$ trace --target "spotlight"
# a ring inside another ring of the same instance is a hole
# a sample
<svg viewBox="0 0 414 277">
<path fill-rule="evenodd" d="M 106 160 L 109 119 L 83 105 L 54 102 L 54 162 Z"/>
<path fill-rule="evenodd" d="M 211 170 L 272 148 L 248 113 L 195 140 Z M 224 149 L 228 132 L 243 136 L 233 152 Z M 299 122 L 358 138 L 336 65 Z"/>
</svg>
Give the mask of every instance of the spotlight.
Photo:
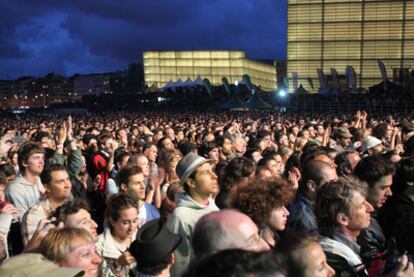
<svg viewBox="0 0 414 277">
<path fill-rule="evenodd" d="M 287 93 L 286 91 L 282 89 L 282 90 L 279 91 L 279 95 L 280 97 L 284 97 L 288 94 Z"/>
</svg>

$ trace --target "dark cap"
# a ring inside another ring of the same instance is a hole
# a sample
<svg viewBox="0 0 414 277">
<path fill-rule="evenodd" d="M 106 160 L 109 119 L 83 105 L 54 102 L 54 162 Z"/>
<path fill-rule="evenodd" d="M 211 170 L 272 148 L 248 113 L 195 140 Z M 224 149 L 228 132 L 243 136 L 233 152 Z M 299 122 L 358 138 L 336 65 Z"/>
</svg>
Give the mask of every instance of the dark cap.
<svg viewBox="0 0 414 277">
<path fill-rule="evenodd" d="M 144 224 L 138 231 L 136 240 L 130 245 L 129 251 L 132 255 L 137 261 L 141 261 L 147 263 L 155 264 L 162 261 L 172 253 L 178 246 L 182 240 L 182 236 L 172 233 L 165 225 L 161 219 L 155 219 Z"/>
<path fill-rule="evenodd" d="M 85 134 L 82 139 L 83 144 L 87 145 L 92 139 L 96 139 L 95 140 L 98 138 L 94 135 L 90 134 Z"/>
</svg>

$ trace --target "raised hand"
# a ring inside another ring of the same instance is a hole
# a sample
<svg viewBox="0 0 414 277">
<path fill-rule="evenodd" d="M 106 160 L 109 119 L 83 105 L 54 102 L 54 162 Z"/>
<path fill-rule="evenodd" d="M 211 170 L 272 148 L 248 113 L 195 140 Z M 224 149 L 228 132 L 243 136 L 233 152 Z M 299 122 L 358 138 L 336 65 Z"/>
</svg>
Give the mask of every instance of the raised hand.
<svg viewBox="0 0 414 277">
<path fill-rule="evenodd" d="M 67 139 L 70 140 L 74 139 L 73 138 L 73 127 L 72 118 L 73 117 L 69 116 L 66 122 L 67 135 Z"/>
<path fill-rule="evenodd" d="M 393 277 L 414 277 L 414 270 L 413 263 L 411 262 L 409 262 L 408 257 L 405 255 L 403 255 L 399 264 L 393 271 L 386 275 L 386 276 Z"/>
<path fill-rule="evenodd" d="M 324 135 L 324 137 L 329 138 L 331 134 L 331 127 L 327 127 L 325 130 Z"/>
<path fill-rule="evenodd" d="M 361 116 L 363 120 L 367 120 L 367 117 L 368 115 L 366 111 L 362 111 L 361 114 Z"/>
<path fill-rule="evenodd" d="M 60 229 L 64 227 L 62 222 L 57 225 L 55 225 L 56 218 L 52 217 L 51 219 L 44 219 L 40 220 L 36 230 L 31 239 L 24 250 L 24 252 L 36 252 L 38 249 L 42 240 L 48 233 L 51 229 L 58 228 Z"/>
<path fill-rule="evenodd" d="M 92 184 L 93 190 L 97 190 L 98 189 L 101 182 L 102 178 L 100 175 L 96 175 L 96 177 L 94 179 Z"/>
<path fill-rule="evenodd" d="M 63 144 L 65 141 L 67 137 L 67 130 L 65 122 L 64 122 L 61 127 L 58 134 L 58 144 Z"/>
<path fill-rule="evenodd" d="M 8 202 L 5 206 L 0 209 L 0 214 L 8 214 L 12 215 L 14 220 L 18 220 L 19 218 L 19 213 L 17 208 L 13 205 L 9 203 Z"/>
<path fill-rule="evenodd" d="M 299 186 L 299 182 L 301 178 L 301 174 L 298 168 L 295 167 L 289 172 L 288 176 L 288 180 L 293 184 L 295 190 L 297 190 Z"/>
</svg>

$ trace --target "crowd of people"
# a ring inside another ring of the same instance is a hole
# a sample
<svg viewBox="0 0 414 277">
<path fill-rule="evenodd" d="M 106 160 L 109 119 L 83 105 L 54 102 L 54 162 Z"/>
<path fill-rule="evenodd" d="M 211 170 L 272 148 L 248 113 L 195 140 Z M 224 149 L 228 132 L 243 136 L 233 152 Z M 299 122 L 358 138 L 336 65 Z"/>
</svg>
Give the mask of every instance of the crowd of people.
<svg viewBox="0 0 414 277">
<path fill-rule="evenodd" d="M 65 117 L 53 115 L 0 118 L 0 276 L 154 276 L 369 276 L 414 276 L 413 258 L 414 254 L 414 118 L 385 115 L 371 115 L 363 110 L 351 115 L 268 113 L 247 113 L 155 112 L 88 114 Z"/>
</svg>

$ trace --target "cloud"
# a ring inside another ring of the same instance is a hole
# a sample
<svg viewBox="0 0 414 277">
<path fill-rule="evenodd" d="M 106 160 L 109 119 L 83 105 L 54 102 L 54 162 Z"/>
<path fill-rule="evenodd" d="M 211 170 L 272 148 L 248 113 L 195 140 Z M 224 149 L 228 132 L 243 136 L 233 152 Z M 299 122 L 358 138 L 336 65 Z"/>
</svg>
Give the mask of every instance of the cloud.
<svg viewBox="0 0 414 277">
<path fill-rule="evenodd" d="M 52 72 L 68 75 L 75 73 L 104 72 L 126 68 L 128 63 L 137 62 L 142 58 L 142 52 L 148 50 L 224 49 L 232 49 L 245 50 L 249 58 L 266 59 L 286 59 L 286 1 L 263 0 L 259 1 L 247 0 L 240 1 L 208 0 L 204 1 L 176 0 L 172 1 L 166 0 L 148 1 L 126 0 L 120 1 L 104 0 L 100 1 L 84 0 L 62 1 L 58 0 L 38 1 L 0 1 L 0 16 L 5 22 L 0 28 L 0 79 L 5 76 L 40 75 Z"/>
</svg>

